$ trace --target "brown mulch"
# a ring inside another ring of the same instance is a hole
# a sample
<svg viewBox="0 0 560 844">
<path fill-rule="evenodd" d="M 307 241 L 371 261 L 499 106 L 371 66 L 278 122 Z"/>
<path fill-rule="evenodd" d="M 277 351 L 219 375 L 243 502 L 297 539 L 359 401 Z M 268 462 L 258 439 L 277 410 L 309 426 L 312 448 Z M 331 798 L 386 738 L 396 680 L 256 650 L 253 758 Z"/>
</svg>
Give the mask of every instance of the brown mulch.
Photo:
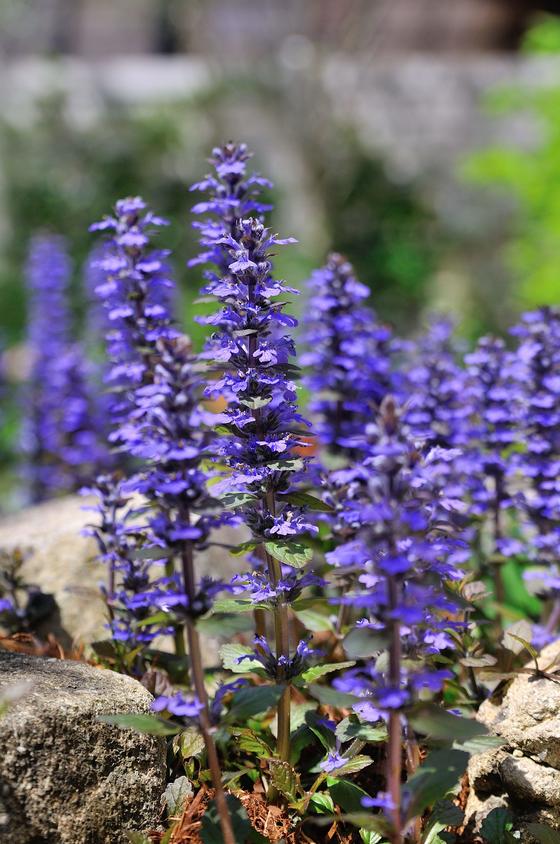
<svg viewBox="0 0 560 844">
<path fill-rule="evenodd" d="M 29 633 L 18 633 L 11 636 L 0 636 L 0 648 L 11 652 L 44 657 L 51 658 L 72 660 L 85 662 L 84 650 L 81 646 L 67 650 L 59 643 L 53 634 L 48 634 L 46 640 L 39 639 Z"/>
<path fill-rule="evenodd" d="M 287 844 L 317 844 L 317 837 L 312 838 L 301 828 L 294 829 L 288 813 L 281 807 L 268 805 L 263 795 L 257 792 L 236 792 L 236 795 L 244 806 L 253 828 L 273 844 L 281 841 Z M 207 807 L 213 796 L 213 789 L 203 786 L 197 793 L 192 801 L 186 805 L 181 817 L 177 819 L 169 844 L 202 844 L 200 833 L 201 822 Z M 329 844 L 351 844 L 352 837 L 343 834 L 335 823 L 331 828 L 321 832 L 321 840 Z M 150 837 L 155 844 L 159 844 L 164 834 L 155 831 Z"/>
</svg>

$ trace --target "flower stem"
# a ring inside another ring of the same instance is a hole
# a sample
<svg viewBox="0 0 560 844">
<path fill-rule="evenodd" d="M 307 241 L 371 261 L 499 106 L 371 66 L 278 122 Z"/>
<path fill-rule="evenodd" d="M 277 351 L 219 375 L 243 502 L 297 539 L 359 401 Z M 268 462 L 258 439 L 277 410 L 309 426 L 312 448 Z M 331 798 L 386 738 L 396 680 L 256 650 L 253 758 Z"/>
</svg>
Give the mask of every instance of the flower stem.
<svg viewBox="0 0 560 844">
<path fill-rule="evenodd" d="M 188 617 L 186 627 L 192 679 L 197 698 L 203 707 L 199 714 L 199 722 L 202 735 L 205 743 L 209 766 L 215 793 L 215 797 L 224 844 L 236 844 L 230 815 L 222 782 L 220 765 L 215 743 L 213 738 L 208 706 L 208 698 L 205 686 L 199 634 L 192 618 Z M 194 573 L 193 547 L 191 543 L 187 542 L 181 555 L 185 593 L 187 598 L 187 606 L 191 605 L 196 595 L 196 585 Z M 188 512 L 183 514 L 186 521 L 190 520 Z"/>
<path fill-rule="evenodd" d="M 391 844 L 402 844 L 403 840 L 401 818 L 401 779 L 402 757 L 402 726 L 400 710 L 390 710 L 388 729 L 389 736 L 387 754 L 387 790 L 393 805 L 391 812 L 392 825 Z M 399 603 L 398 598 L 398 584 L 395 576 L 388 576 L 389 611 L 391 616 L 390 629 L 389 670 L 389 682 L 395 688 L 400 688 L 401 680 L 401 652 L 400 623 L 394 616 Z"/>
<path fill-rule="evenodd" d="M 501 509 L 501 503 L 503 495 L 503 479 L 500 474 L 496 474 L 494 479 L 495 483 L 495 492 L 493 506 L 494 551 L 498 554 L 498 546 L 502 536 Z M 502 573 L 502 564 L 500 562 L 492 564 L 492 569 L 495 591 L 496 602 L 502 607 L 505 600 L 505 590 Z M 498 609 L 496 617 L 497 623 L 500 630 L 503 626 L 502 611 Z"/>
</svg>

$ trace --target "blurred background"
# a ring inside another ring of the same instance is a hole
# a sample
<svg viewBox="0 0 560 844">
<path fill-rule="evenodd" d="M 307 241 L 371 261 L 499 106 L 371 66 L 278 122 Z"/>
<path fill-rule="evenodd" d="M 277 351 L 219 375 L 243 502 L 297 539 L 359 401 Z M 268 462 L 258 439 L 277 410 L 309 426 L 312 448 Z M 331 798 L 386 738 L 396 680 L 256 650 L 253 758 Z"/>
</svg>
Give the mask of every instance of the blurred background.
<svg viewBox="0 0 560 844">
<path fill-rule="evenodd" d="M 0 477 L 13 477 L 20 415 L 18 389 L 26 370 L 24 263 L 30 237 L 38 230 L 65 234 L 73 261 L 76 335 L 85 333 L 83 269 L 93 242 L 86 228 L 123 195 L 140 194 L 173 223 L 161 240 L 172 249 L 185 314 L 191 329 L 192 302 L 200 285 L 199 271 L 186 269 L 186 260 L 195 252 L 189 212 L 193 199 L 187 185 L 205 173 L 210 146 L 228 139 L 246 140 L 255 151 L 256 166 L 275 180 L 275 229 L 300 241 L 281 256 L 279 270 L 297 287 L 332 247 L 347 254 L 372 292 L 372 303 L 382 317 L 406 335 L 416 332 L 431 311 L 447 311 L 457 317 L 460 332 L 469 339 L 486 330 L 505 331 L 521 308 L 558 299 L 560 244 L 560 21 L 558 3 L 541 0 L 303 0 L 0 0 L 0 347 L 3 365 Z"/>
</svg>

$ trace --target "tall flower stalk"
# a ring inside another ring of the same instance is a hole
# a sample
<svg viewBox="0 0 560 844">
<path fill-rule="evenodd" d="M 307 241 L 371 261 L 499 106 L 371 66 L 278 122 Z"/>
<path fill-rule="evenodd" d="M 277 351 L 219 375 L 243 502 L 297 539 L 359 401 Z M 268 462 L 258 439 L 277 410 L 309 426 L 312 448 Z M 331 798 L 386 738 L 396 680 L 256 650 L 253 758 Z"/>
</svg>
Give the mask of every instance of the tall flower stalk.
<svg viewBox="0 0 560 844">
<path fill-rule="evenodd" d="M 294 474 L 305 468 L 295 449 L 303 445 L 301 434 L 304 421 L 297 410 L 293 341 L 287 332 L 298 324 L 285 310 L 284 296 L 298 292 L 273 276 L 271 259 L 274 248 L 294 241 L 277 238 L 263 223 L 264 206 L 259 199 L 260 188 L 270 183 L 258 176 L 246 174 L 247 150 L 244 145 L 230 144 L 214 150 L 211 160 L 215 171 L 192 189 L 207 191 L 208 198 L 194 206 L 193 212 L 204 215 L 204 221 L 195 224 L 200 231 L 203 251 L 193 263 L 208 263 L 213 267 L 206 272 L 207 283 L 202 292 L 218 299 L 219 311 L 204 320 L 215 329 L 202 355 L 218 377 L 207 386 L 206 396 L 225 396 L 227 404 L 222 420 L 228 433 L 222 439 L 218 451 L 228 470 L 228 477 L 220 484 L 220 493 L 228 496 L 252 532 L 252 545 L 269 582 L 272 597 L 268 602 L 274 625 L 276 682 L 286 686 L 279 703 L 277 753 L 281 760 L 288 760 L 290 749 L 290 680 L 294 663 L 290 653 L 289 605 L 283 583 L 283 567 L 291 571 L 290 578 L 300 579 L 295 569 L 311 557 L 299 538 L 317 529 L 307 521 L 304 508 L 290 505 L 290 493 L 294 484 Z M 265 626 L 260 624 L 257 653 L 265 654 Z"/>
<path fill-rule="evenodd" d="M 523 507 L 533 534 L 530 538 L 530 544 L 535 550 L 536 561 L 546 568 L 541 574 L 542 591 L 553 599 L 552 609 L 546 622 L 545 633 L 549 636 L 557 631 L 560 620 L 560 580 L 558 566 L 560 555 L 560 490 L 558 480 L 560 469 L 560 412 L 558 398 L 560 387 L 560 311 L 554 308 L 544 307 L 536 311 L 524 314 L 521 323 L 511 332 L 519 337 L 518 358 L 521 368 L 518 389 L 522 404 L 525 450 L 518 458 L 519 469 L 530 485 L 524 494 Z"/>
<path fill-rule="evenodd" d="M 483 337 L 479 341 L 475 350 L 465 357 L 468 376 L 464 397 L 465 403 L 469 405 L 473 414 L 468 427 L 468 440 L 466 451 L 470 474 L 469 485 L 473 513 L 479 517 L 489 516 L 491 524 L 492 548 L 490 555 L 490 565 L 494 581 L 496 602 L 503 606 L 505 599 L 505 590 L 502 574 L 502 560 L 516 550 L 520 550 L 520 543 L 508 536 L 504 528 L 504 512 L 513 505 L 511 487 L 514 465 L 510 450 L 518 437 L 515 422 L 521 412 L 520 395 L 515 382 L 520 373 L 520 367 L 516 354 L 507 351 L 503 340 L 491 337 Z"/>
<path fill-rule="evenodd" d="M 32 501 L 39 501 L 57 494 L 74 491 L 86 483 L 110 463 L 108 451 L 104 441 L 104 427 L 99 406 L 92 393 L 92 370 L 79 345 L 72 340 L 69 298 L 70 264 L 63 239 L 53 236 L 41 235 L 32 240 L 27 268 L 27 278 L 30 302 L 29 315 L 29 342 L 32 361 L 22 439 L 23 450 L 27 458 L 27 473 Z"/>
<path fill-rule="evenodd" d="M 119 425 L 115 437 L 121 448 L 138 461 L 140 470 L 127 482 L 127 488 L 144 495 L 151 507 L 146 530 L 150 545 L 168 561 L 180 560 L 180 572 L 168 564 L 165 576 L 150 585 L 147 581 L 140 600 L 146 605 L 164 610 L 173 628 L 186 631 L 191 671 L 196 700 L 190 704 L 179 694 L 156 699 L 154 708 L 164 707 L 176 714 L 197 714 L 207 753 L 224 840 L 228 844 L 235 844 L 212 728 L 204 676 L 201 647 L 195 621 L 211 608 L 213 597 L 223 586 L 205 577 L 197 584 L 195 573 L 195 551 L 205 547 L 212 528 L 229 519 L 213 514 L 214 504 L 206 488 L 208 475 L 200 468 L 210 443 L 200 404 L 200 383 L 194 372 L 194 364 L 188 340 L 180 336 L 173 326 L 168 303 L 173 284 L 164 260 L 167 253 L 149 250 L 148 229 L 163 222 L 147 211 L 142 199 L 117 202 L 116 215 L 95 226 L 112 232 L 101 266 L 107 278 L 97 289 L 106 302 L 116 329 L 108 335 L 110 355 L 113 359 L 112 380 L 122 385 L 125 400 L 121 403 Z"/>
<path fill-rule="evenodd" d="M 437 482 L 442 450 L 433 450 L 424 460 L 402 423 L 400 411 L 390 396 L 383 401 L 378 418 L 367 427 L 368 448 L 365 458 L 347 478 L 350 486 L 345 517 L 354 527 L 353 538 L 328 554 L 327 558 L 332 565 L 359 569 L 358 589 L 339 599 L 361 609 L 363 615 L 357 627 L 372 636 L 372 650 L 387 649 L 388 661 L 374 660 L 364 669 L 353 669 L 335 683 L 339 688 L 360 694 L 364 700 L 353 708 L 363 720 L 375 722 L 384 718 L 388 727 L 386 774 L 386 792 L 363 805 L 384 807 L 392 822 L 392 842 L 403 843 L 403 805 L 401 789 L 402 757 L 407 710 L 423 690 L 437 692 L 452 673 L 437 666 L 438 653 L 454 646 L 448 631 L 454 624 L 444 617 L 456 608 L 440 589 L 442 581 L 460 579 L 461 573 L 454 561 L 459 549 L 448 504 L 442 497 Z"/>
<path fill-rule="evenodd" d="M 304 323 L 304 340 L 307 351 L 301 357 L 301 364 L 309 369 L 303 381 L 311 393 L 310 410 L 313 416 L 319 441 L 332 453 L 350 457 L 359 449 L 366 424 L 387 394 L 397 394 L 399 387 L 399 378 L 394 366 L 395 355 L 399 348 L 389 327 L 379 323 L 373 310 L 364 304 L 370 293 L 370 289 L 358 281 L 349 262 L 341 255 L 333 253 L 329 257 L 326 265 L 312 274 L 308 284 L 311 301 Z"/>
</svg>

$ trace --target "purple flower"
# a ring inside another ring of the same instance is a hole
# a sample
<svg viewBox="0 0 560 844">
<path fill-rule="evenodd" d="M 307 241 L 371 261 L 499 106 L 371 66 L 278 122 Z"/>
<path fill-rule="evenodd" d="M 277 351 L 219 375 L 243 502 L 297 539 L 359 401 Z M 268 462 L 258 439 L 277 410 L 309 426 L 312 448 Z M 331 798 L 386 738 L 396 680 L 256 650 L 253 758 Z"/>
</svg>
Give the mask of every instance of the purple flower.
<svg viewBox="0 0 560 844">
<path fill-rule="evenodd" d="M 368 796 L 363 797 L 361 800 L 361 805 L 365 808 L 379 808 L 390 812 L 395 810 L 395 805 L 390 795 L 385 792 L 379 792 L 375 798 Z"/>
<path fill-rule="evenodd" d="M 200 233 L 201 253 L 191 264 L 205 264 L 206 285 L 201 292 L 217 299 L 218 311 L 202 320 L 213 329 L 202 356 L 219 376 L 207 386 L 206 396 L 225 398 L 227 405 L 221 419 L 223 434 L 217 445 L 217 457 L 227 467 L 228 476 L 224 483 L 213 488 L 218 495 L 234 493 L 246 495 L 243 504 L 235 508 L 245 521 L 258 545 L 256 555 L 268 563 L 257 570 L 269 572 L 270 586 L 267 596 L 275 598 L 274 611 L 285 616 L 287 591 L 281 588 L 282 568 L 269 549 L 271 542 L 281 543 L 317 530 L 302 506 L 295 510 L 280 497 L 290 491 L 308 463 L 298 455 L 306 424 L 297 407 L 295 377 L 298 371 L 292 360 L 296 352 L 290 332 L 297 324 L 296 319 L 285 311 L 285 298 L 298 292 L 273 276 L 272 256 L 277 247 L 290 243 L 293 239 L 280 239 L 265 225 L 264 213 L 269 208 L 260 201 L 259 194 L 266 182 L 259 176 L 246 174 L 246 165 L 250 156 L 244 144 L 227 144 L 213 150 L 211 161 L 215 171 L 192 188 L 207 193 L 207 199 L 194 206 L 193 213 L 202 215 L 202 220 L 194 224 Z M 268 670 L 293 671 L 299 658 L 298 651 L 292 658 L 285 652 L 276 656 L 277 663 Z M 260 652 L 268 654 L 262 642 Z"/>
<path fill-rule="evenodd" d="M 560 469 L 560 410 L 558 401 L 560 356 L 560 310 L 545 307 L 525 314 L 520 324 L 512 332 L 520 339 L 517 354 L 517 396 L 521 403 L 521 416 L 526 447 L 517 457 L 517 469 L 527 481 L 526 488 L 518 500 L 526 520 L 527 545 L 537 563 L 555 564 L 560 553 L 560 491 L 557 480 Z M 560 594 L 550 580 L 550 593 L 556 596 Z"/>
<path fill-rule="evenodd" d="M 454 646 L 447 629 L 451 623 L 441 620 L 441 613 L 454 613 L 454 603 L 442 593 L 440 583 L 463 576 L 453 561 L 453 554 L 461 547 L 453 512 L 444 506 L 444 492 L 434 480 L 433 467 L 428 459 L 423 459 L 394 400 L 388 396 L 382 403 L 379 415 L 366 427 L 361 470 L 348 477 L 338 521 L 345 530 L 346 540 L 326 557 L 344 576 L 356 570 L 360 573 L 357 586 L 346 591 L 338 601 L 360 610 L 364 615 L 357 626 L 371 628 L 379 635 L 380 649 L 391 647 L 397 636 L 403 657 L 409 657 L 413 662 L 391 660 L 389 669 L 375 659 L 365 666 L 353 669 L 334 681 L 336 687 L 367 699 L 361 715 L 376 721 L 383 714 L 406 707 L 420 689 L 439 690 L 448 675 L 431 666 L 432 657 Z M 441 451 L 437 463 L 445 460 Z"/>
<path fill-rule="evenodd" d="M 354 277 L 352 266 L 339 254 L 331 254 L 325 267 L 314 272 L 309 282 L 311 301 L 307 317 L 304 323 L 307 351 L 301 358 L 302 364 L 309 369 L 304 382 L 312 394 L 311 410 L 317 421 L 317 431 L 320 441 L 331 451 L 351 456 L 360 445 L 367 422 L 386 394 L 398 392 L 402 384 L 394 367 L 395 354 L 400 349 L 389 328 L 378 323 L 375 313 L 363 303 L 371 291 Z"/>
<path fill-rule="evenodd" d="M 338 751 L 334 751 L 328 754 L 327 759 L 320 763 L 319 768 L 326 773 L 331 773 L 342 767 L 349 762 L 349 758 L 343 757 Z"/>
<path fill-rule="evenodd" d="M 170 696 L 158 696 L 152 703 L 151 707 L 153 711 L 158 712 L 166 711 L 173 715 L 189 719 L 196 719 L 204 707 L 195 697 L 187 698 L 180 692 L 177 692 Z"/>
<path fill-rule="evenodd" d="M 37 236 L 31 243 L 27 272 L 29 295 L 29 337 L 32 365 L 26 399 L 22 443 L 27 462 L 26 472 L 32 500 L 39 501 L 54 495 L 76 490 L 93 478 L 97 472 L 109 466 L 111 461 L 105 442 L 105 429 L 101 405 L 93 398 L 93 370 L 79 346 L 72 341 L 70 329 L 69 291 L 70 265 L 62 239 L 51 236 Z"/>
</svg>

